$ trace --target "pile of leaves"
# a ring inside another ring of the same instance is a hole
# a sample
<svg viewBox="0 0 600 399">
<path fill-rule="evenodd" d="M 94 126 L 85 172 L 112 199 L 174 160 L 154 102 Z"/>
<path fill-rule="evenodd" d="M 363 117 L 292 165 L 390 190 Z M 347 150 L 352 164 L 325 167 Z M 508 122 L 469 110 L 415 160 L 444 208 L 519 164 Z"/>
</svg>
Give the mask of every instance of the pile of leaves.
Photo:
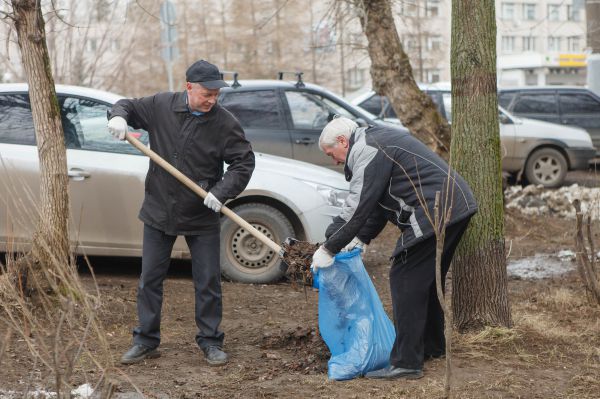
<svg viewBox="0 0 600 399">
<path fill-rule="evenodd" d="M 294 354 L 292 360 L 283 360 L 274 352 L 267 351 L 264 355 L 265 358 L 278 360 L 280 369 L 307 374 L 320 374 L 326 372 L 327 368 L 327 362 L 330 356 L 329 350 L 322 339 L 318 331 L 315 327 L 303 326 L 297 326 L 297 328 L 281 331 L 265 333 L 260 343 L 261 349 L 272 350 L 279 350 L 283 349 Z"/>
<path fill-rule="evenodd" d="M 313 244 L 309 242 L 293 240 L 289 240 L 282 244 L 284 251 L 283 261 L 288 265 L 287 275 L 292 284 L 292 285 L 299 284 L 306 286 L 312 286 L 313 282 L 313 278 L 310 268 L 313 254 L 316 252 L 320 244 Z"/>
</svg>

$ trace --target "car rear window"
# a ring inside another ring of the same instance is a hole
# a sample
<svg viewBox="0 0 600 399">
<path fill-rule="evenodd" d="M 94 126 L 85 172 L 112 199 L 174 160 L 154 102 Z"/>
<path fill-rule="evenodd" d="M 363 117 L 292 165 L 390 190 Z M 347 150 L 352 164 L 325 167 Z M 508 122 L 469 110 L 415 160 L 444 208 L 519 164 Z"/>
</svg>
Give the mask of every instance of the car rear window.
<svg viewBox="0 0 600 399">
<path fill-rule="evenodd" d="M 549 94 L 520 94 L 515 103 L 512 110 L 515 113 L 540 114 L 558 114 L 556 96 L 551 93 Z"/>
<path fill-rule="evenodd" d="M 35 134 L 32 115 L 28 95 L 24 94 L 7 94 L 5 95 L 0 95 L 0 142 L 10 144 L 35 145 Z"/>
<path fill-rule="evenodd" d="M 371 113 L 375 115 L 381 115 L 383 107 L 385 107 L 386 99 L 379 95 L 375 94 L 359 104 L 360 107 L 365 109 Z"/>
<path fill-rule="evenodd" d="M 581 93 L 566 93 L 559 95 L 562 113 L 575 114 L 591 114 L 600 115 L 600 102 L 595 99 L 590 95 Z"/>
<path fill-rule="evenodd" d="M 282 121 L 278 97 L 277 93 L 273 90 L 258 90 L 256 91 L 230 92 L 225 94 L 220 100 L 221 105 L 234 114 L 244 128 L 257 128 L 286 129 Z"/>
</svg>

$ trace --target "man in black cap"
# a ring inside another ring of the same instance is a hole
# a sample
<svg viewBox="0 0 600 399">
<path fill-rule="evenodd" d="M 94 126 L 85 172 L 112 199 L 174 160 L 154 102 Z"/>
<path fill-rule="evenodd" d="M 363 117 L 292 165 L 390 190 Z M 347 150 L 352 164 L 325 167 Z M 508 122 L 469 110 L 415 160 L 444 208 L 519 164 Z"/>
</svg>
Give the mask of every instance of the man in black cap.
<svg viewBox="0 0 600 399">
<path fill-rule="evenodd" d="M 186 72 L 186 91 L 161 93 L 142 98 L 119 100 L 112 108 L 108 126 L 110 134 L 123 141 L 129 126 L 148 130 L 151 149 L 208 192 L 204 202 L 193 192 L 151 161 L 145 183 L 145 196 L 139 217 L 144 224 L 142 262 L 142 271 L 138 286 L 137 305 L 139 324 L 133 331 L 133 346 L 121 357 L 121 363 L 130 364 L 159 356 L 161 310 L 163 295 L 163 283 L 169 267 L 171 251 L 177 236 L 184 235 L 190 251 L 195 292 L 195 318 L 198 329 L 196 340 L 210 365 L 221 365 L 227 362 L 228 356 L 222 349 L 224 334 L 219 330 L 222 314 L 220 271 L 220 211 L 222 204 L 240 194 L 248 183 L 254 168 L 254 154 L 237 119 L 216 102 L 220 88 L 227 86 L 216 66 L 202 59 L 191 65 Z M 224 162 L 229 165 L 225 173 L 223 169 Z"/>
</svg>

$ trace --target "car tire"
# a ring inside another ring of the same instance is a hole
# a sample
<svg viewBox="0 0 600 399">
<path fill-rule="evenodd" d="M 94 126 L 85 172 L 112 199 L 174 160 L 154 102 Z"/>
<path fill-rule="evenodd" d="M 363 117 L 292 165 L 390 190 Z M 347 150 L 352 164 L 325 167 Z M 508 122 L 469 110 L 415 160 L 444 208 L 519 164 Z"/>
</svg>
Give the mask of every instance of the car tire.
<svg viewBox="0 0 600 399">
<path fill-rule="evenodd" d="M 223 218 L 221 224 L 221 271 L 224 277 L 235 282 L 250 283 L 268 283 L 278 281 L 284 274 L 287 268 L 277 253 L 250 234 L 246 229 L 239 226 L 228 218 Z M 271 206 L 259 203 L 247 203 L 233 209 L 235 213 L 252 225 L 276 243 L 280 244 L 288 237 L 294 237 L 294 229 L 290 222 L 283 213 Z"/>
<path fill-rule="evenodd" d="M 547 188 L 552 188 L 560 186 L 564 181 L 568 168 L 567 162 L 563 154 L 557 150 L 552 148 L 543 148 L 535 151 L 530 155 L 525 166 L 525 175 L 529 183 L 536 185 L 542 185 Z"/>
</svg>

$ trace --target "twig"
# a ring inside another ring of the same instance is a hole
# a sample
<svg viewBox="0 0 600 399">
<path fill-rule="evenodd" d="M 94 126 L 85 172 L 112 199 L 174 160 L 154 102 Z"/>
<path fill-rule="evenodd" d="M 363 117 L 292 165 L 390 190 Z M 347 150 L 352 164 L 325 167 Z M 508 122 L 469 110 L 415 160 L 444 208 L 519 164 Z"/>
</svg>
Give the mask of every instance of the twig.
<svg viewBox="0 0 600 399">
<path fill-rule="evenodd" d="M 576 231 L 575 238 L 576 252 L 578 263 L 578 270 L 587 292 L 589 292 L 595 299 L 599 306 L 600 304 L 600 282 L 597 277 L 594 269 L 595 267 L 594 256 L 595 258 L 594 247 L 591 234 L 591 223 L 588 217 L 588 224 L 587 228 L 588 236 L 588 240 L 592 252 L 591 257 L 585 245 L 585 240 L 583 230 L 583 215 L 581 211 L 581 205 L 579 200 L 574 200 L 573 205 L 576 211 Z"/>
<path fill-rule="evenodd" d="M 446 366 L 445 383 L 444 398 L 450 398 L 451 392 L 452 365 L 451 360 L 452 322 L 451 315 L 447 305 L 446 299 L 442 285 L 442 259 L 444 247 L 446 224 L 449 219 L 451 211 L 451 207 L 447 209 L 446 215 L 447 219 L 440 218 L 440 191 L 436 191 L 434 207 L 434 228 L 436 239 L 436 255 L 435 262 L 436 284 L 436 289 L 439 302 L 444 315 L 444 330 L 446 353 Z"/>
</svg>

